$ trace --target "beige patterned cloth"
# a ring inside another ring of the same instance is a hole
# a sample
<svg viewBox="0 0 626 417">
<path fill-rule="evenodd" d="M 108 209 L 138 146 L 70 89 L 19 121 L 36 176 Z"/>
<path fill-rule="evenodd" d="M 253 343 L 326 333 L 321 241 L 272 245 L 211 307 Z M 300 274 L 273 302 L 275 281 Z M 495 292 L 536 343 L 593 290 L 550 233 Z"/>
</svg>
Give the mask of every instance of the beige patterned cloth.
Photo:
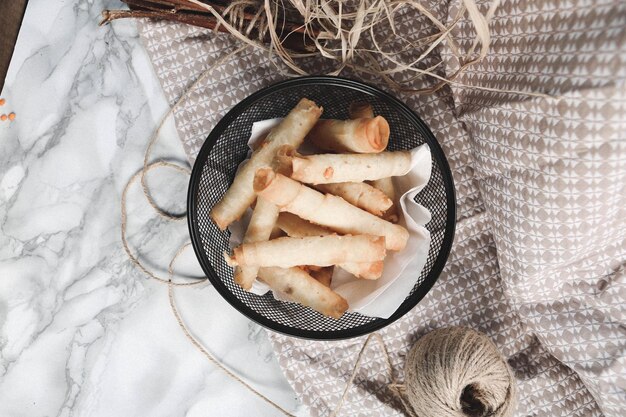
<svg viewBox="0 0 626 417">
<path fill-rule="evenodd" d="M 457 187 L 458 221 L 455 243 L 446 268 L 429 294 L 404 318 L 380 332 L 388 347 L 397 378 L 401 381 L 404 357 L 414 341 L 430 330 L 449 325 L 466 325 L 490 335 L 514 369 L 519 389 L 518 416 L 625 416 L 626 408 L 626 1 L 503 1 L 490 24 L 493 38 L 489 55 L 460 78 L 461 84 L 544 92 L 557 97 L 548 99 L 488 92 L 453 84 L 430 96 L 398 95 L 427 122 L 447 154 Z M 217 68 L 175 116 L 180 136 L 191 161 L 215 123 L 242 98 L 284 76 L 261 52 L 248 50 Z M 364 339 L 335 342 L 306 341 L 271 333 L 271 339 L 286 376 L 313 416 L 328 416 L 338 402 Z M 231 37 L 177 24 L 142 21 L 139 28 L 168 99 L 173 103 L 203 70 L 237 47 Z M 341 411 L 340 416 L 400 416 L 403 412 L 386 387 L 388 380 L 380 350 L 372 343 Z M 439 19 L 448 20 L 456 4 L 429 1 Z M 455 34 L 466 48 L 473 40 L 470 24 L 463 22 Z M 423 30 L 429 22 L 408 18 L 400 31 Z M 447 65 L 441 70 L 451 74 L 455 64 L 444 46 L 436 52 Z"/>
</svg>

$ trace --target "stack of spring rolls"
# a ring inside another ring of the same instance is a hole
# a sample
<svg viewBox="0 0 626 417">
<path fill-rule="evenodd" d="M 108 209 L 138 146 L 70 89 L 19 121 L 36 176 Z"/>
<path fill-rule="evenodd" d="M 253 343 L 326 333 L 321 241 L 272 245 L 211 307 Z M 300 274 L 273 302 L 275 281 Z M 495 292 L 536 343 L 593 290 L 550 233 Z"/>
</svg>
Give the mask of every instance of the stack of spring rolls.
<svg viewBox="0 0 626 417">
<path fill-rule="evenodd" d="M 253 212 L 241 245 L 225 256 L 229 265 L 235 267 L 235 282 L 248 292 L 257 278 L 283 296 L 333 318 L 340 318 L 349 308 L 347 301 L 330 288 L 334 267 L 341 268 L 359 279 L 374 280 L 381 277 L 387 251 L 401 251 L 406 246 L 409 236 L 408 230 L 398 224 L 397 202 L 391 177 L 404 175 L 411 169 L 411 154 L 407 151 L 385 152 L 391 131 L 384 117 L 374 115 L 372 107 L 367 103 L 353 103 L 349 108 L 350 120 L 320 120 L 323 109 L 304 97 L 280 123 L 271 130 L 237 174 L 231 186 L 211 211 L 211 219 L 223 230 L 240 218 L 249 207 L 253 207 Z M 327 153 L 303 156 L 297 151 L 305 140 Z"/>
</svg>

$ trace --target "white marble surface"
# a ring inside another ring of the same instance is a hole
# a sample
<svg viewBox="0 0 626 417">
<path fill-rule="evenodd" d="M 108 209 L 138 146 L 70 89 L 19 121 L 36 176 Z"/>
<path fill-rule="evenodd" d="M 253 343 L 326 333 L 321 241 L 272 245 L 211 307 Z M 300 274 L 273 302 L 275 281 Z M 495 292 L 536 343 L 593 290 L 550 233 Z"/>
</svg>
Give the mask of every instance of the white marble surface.
<svg viewBox="0 0 626 417">
<path fill-rule="evenodd" d="M 169 309 L 166 286 L 145 278 L 127 259 L 120 242 L 120 198 L 125 183 L 141 165 L 146 143 L 159 118 L 167 111 L 167 105 L 132 21 L 122 21 L 98 28 L 100 10 L 120 4 L 103 0 L 81 2 L 30 0 L 2 95 L 7 100 L 0 112 L 15 111 L 17 120 L 0 124 L 0 416 L 271 416 L 280 414 L 219 371 L 186 340 Z M 299 416 L 307 415 L 279 370 L 264 331 L 233 310 L 210 286 L 176 289 L 176 298 L 192 330 L 211 352 L 263 393 Z M 156 218 L 136 185 L 129 194 L 130 239 L 148 265 L 162 275 L 174 251 L 188 239 L 185 222 L 172 223 Z M 169 208 L 183 210 L 187 178 L 179 174 L 156 172 L 149 177 L 158 201 Z M 155 154 L 184 163 L 184 155 L 172 123 L 167 124 Z M 191 273 L 199 271 L 191 250 L 181 261 L 181 269 Z"/>
</svg>

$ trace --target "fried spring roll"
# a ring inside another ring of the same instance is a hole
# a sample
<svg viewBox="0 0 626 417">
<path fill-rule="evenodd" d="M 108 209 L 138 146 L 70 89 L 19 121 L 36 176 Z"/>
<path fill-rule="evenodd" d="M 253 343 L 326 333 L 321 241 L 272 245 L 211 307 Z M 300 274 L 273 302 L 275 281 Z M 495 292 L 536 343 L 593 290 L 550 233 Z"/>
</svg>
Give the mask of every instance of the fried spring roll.
<svg viewBox="0 0 626 417">
<path fill-rule="evenodd" d="M 395 202 L 395 189 L 392 181 L 390 177 L 386 177 L 372 182 L 372 186 L 381 191 L 392 201 L 392 205 L 383 213 L 381 217 L 394 223 L 398 222 L 397 208 Z M 372 106 L 367 102 L 362 101 L 358 102 L 353 102 L 349 108 L 349 116 L 351 119 L 368 118 L 374 117 L 374 112 Z"/>
<path fill-rule="evenodd" d="M 383 260 L 370 263 L 344 263 L 336 265 L 348 272 L 354 275 L 358 278 L 369 280 L 375 280 L 381 277 L 384 267 L 384 262 Z"/>
<path fill-rule="evenodd" d="M 394 223 L 398 222 L 397 208 L 395 204 L 395 190 L 390 176 L 372 182 L 372 185 L 377 189 L 384 193 L 392 201 L 392 205 L 383 213 L 381 217 Z M 366 118 L 370 118 L 374 117 L 374 112 L 372 106 L 367 102 L 361 101 L 359 102 L 353 102 L 349 108 L 349 116 L 351 119 Z"/>
<path fill-rule="evenodd" d="M 348 202 L 373 214 L 379 217 L 393 205 L 393 201 L 382 191 L 368 184 L 361 182 L 344 182 L 346 183 L 320 184 L 314 187 L 325 193 L 329 193 L 340 197 Z"/>
<path fill-rule="evenodd" d="M 375 153 L 383 151 L 387 146 L 389 140 L 390 130 L 388 122 L 381 116 L 370 118 L 362 118 L 350 120 L 341 120 L 327 119 L 318 121 L 308 134 L 307 139 L 319 148 L 329 151 L 342 152 L 371 153 Z"/>
<path fill-rule="evenodd" d="M 273 290 L 285 294 L 294 301 L 309 307 L 317 311 L 326 316 L 332 317 L 336 319 L 340 318 L 348 308 L 348 304 L 345 299 L 312 277 L 306 272 L 299 268 L 295 267 L 287 269 L 272 267 L 264 267 L 259 269 L 259 278 L 269 285 Z"/>
<path fill-rule="evenodd" d="M 287 211 L 313 223 L 323 226 L 344 234 L 367 234 L 377 236 L 385 236 L 386 249 L 399 251 L 405 247 L 409 236 L 408 232 L 404 227 L 388 222 L 352 205 L 341 198 L 329 194 L 325 195 L 321 193 L 282 175 L 274 173 L 270 168 L 258 170 L 254 181 L 254 188 L 258 195 L 271 201 L 278 206 L 281 211 Z M 342 262 L 360 262 L 346 259 Z M 304 262 L 300 264 L 308 264 Z"/>
<path fill-rule="evenodd" d="M 376 154 L 326 154 L 303 156 L 296 156 L 291 158 L 292 168 L 292 178 L 301 182 L 312 184 L 322 184 L 348 182 L 360 182 L 394 176 L 400 176 L 406 174 L 411 167 L 411 154 L 407 151 L 397 151 L 393 152 L 383 152 Z"/>
<path fill-rule="evenodd" d="M 270 238 L 280 211 L 276 205 L 261 197 L 256 199 L 256 204 L 247 229 L 243 239 L 243 243 L 248 243 L 266 241 Z M 242 266 L 235 269 L 234 279 L 236 283 L 246 290 L 250 290 L 254 281 L 257 276 L 258 270 L 258 266 Z"/>
<path fill-rule="evenodd" d="M 286 268 L 301 265 L 308 265 L 329 266 L 347 262 L 368 263 L 383 260 L 386 254 L 384 237 L 379 236 L 363 235 L 348 236 L 328 235 L 330 236 L 296 238 L 285 237 L 263 242 L 245 243 L 234 249 L 231 257 L 226 257 L 227 262 L 232 266 L 253 266 L 265 267 L 272 266 Z"/>
<path fill-rule="evenodd" d="M 283 212 L 279 214 L 276 225 L 289 236 L 293 237 L 324 236 L 335 233 L 334 232 L 326 228 L 309 222 L 289 212 Z"/>
<path fill-rule="evenodd" d="M 334 232 L 330 230 L 302 219 L 295 215 L 287 212 L 283 212 L 278 215 L 277 226 L 283 230 L 288 235 L 292 237 L 321 236 L 332 235 Z M 338 266 L 359 278 L 374 280 L 381 277 L 384 265 L 383 260 L 370 263 L 341 263 Z"/>
<path fill-rule="evenodd" d="M 350 119 L 369 118 L 374 118 L 374 112 L 372 107 L 370 103 L 363 101 L 352 102 L 349 108 L 349 115 Z"/>
<path fill-rule="evenodd" d="M 287 144 L 296 148 L 303 142 L 304 138 L 319 118 L 323 109 L 304 97 L 289 114 L 275 127 L 271 130 L 264 142 L 252 155 L 250 159 L 235 177 L 234 181 L 221 200 L 212 209 L 210 215 L 217 226 L 223 230 L 231 223 L 239 218 L 252 203 L 255 197 L 252 185 L 254 175 L 257 169 L 271 164 L 277 149 L 281 146 Z"/>
</svg>

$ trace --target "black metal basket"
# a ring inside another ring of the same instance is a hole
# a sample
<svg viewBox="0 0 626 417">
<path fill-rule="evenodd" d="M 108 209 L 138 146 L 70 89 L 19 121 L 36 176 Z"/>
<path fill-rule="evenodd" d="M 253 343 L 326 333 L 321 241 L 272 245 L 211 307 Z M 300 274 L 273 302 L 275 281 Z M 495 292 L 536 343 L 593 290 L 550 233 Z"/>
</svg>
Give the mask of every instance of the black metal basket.
<svg viewBox="0 0 626 417">
<path fill-rule="evenodd" d="M 318 76 L 291 79 L 260 90 L 242 101 L 226 114 L 209 135 L 202 147 L 194 165 L 188 192 L 188 224 L 194 250 L 205 273 L 219 293 L 242 314 L 267 328 L 293 336 L 315 339 L 336 339 L 357 337 L 379 329 L 398 319 L 415 306 L 431 288 L 444 267 L 453 241 L 456 211 L 453 181 L 449 166 L 442 150 L 432 133 L 422 120 L 405 105 L 389 94 L 361 82 L 335 77 Z M 338 320 L 326 317 L 300 304 L 276 301 L 270 293 L 260 296 L 243 291 L 233 280 L 233 270 L 225 262 L 223 253 L 228 250 L 229 232 L 220 230 L 209 218 L 209 211 L 221 198 L 233 180 L 237 166 L 246 156 L 248 150 L 247 143 L 253 122 L 285 116 L 303 96 L 324 107 L 323 118 L 347 119 L 348 105 L 354 101 L 365 100 L 371 103 L 376 113 L 387 118 L 391 131 L 388 150 L 411 149 L 426 142 L 430 147 L 432 158 L 432 174 L 429 182 L 423 191 L 416 196 L 416 201 L 430 210 L 433 219 L 425 226 L 431 232 L 431 242 L 427 261 L 422 271 L 415 271 L 415 285 L 404 301 L 389 319 L 372 318 L 356 313 L 348 313 Z"/>
</svg>

